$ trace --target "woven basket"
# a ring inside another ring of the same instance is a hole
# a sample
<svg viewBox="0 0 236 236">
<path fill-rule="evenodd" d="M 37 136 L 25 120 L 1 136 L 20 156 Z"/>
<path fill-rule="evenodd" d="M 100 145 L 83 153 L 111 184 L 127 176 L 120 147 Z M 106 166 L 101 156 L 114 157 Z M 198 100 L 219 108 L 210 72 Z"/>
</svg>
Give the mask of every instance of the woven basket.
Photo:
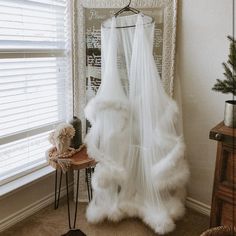
<svg viewBox="0 0 236 236">
<path fill-rule="evenodd" d="M 232 227 L 226 226 L 220 226 L 218 227 L 209 229 L 201 234 L 200 236 L 236 236 L 236 230 L 234 227 L 234 231 Z"/>
</svg>

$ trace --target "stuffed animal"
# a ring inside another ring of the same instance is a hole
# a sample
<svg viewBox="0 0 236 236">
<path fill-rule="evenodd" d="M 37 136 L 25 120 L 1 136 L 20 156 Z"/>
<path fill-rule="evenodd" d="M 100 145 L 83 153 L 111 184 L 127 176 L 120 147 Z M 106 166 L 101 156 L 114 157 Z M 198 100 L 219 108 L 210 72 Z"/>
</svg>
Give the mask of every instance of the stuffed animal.
<svg viewBox="0 0 236 236">
<path fill-rule="evenodd" d="M 61 123 L 63 124 L 59 124 L 54 131 L 49 134 L 49 141 L 52 145 L 56 147 L 58 154 L 62 154 L 68 152 L 70 146 L 71 140 L 74 136 L 75 134 L 75 130 L 72 125 L 65 123 Z"/>
</svg>

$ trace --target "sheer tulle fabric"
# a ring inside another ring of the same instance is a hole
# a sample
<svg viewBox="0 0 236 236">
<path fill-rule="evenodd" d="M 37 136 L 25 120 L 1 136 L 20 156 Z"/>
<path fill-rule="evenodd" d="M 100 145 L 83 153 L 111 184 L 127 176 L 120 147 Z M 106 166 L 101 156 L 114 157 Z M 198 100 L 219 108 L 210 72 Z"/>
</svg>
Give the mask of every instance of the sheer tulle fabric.
<svg viewBox="0 0 236 236">
<path fill-rule="evenodd" d="M 94 223 L 99 222 L 107 218 L 114 221 L 118 221 L 125 217 L 138 216 L 158 233 L 162 234 L 172 231 L 175 226 L 174 221 L 184 215 L 184 207 L 185 187 L 189 174 L 188 168 L 184 156 L 185 145 L 181 134 L 177 134 L 175 127 L 178 123 L 178 109 L 176 103 L 165 93 L 152 55 L 154 26 L 150 17 L 140 14 L 109 19 L 103 23 L 102 32 L 102 83 L 96 96 L 90 101 L 85 110 L 86 117 L 91 122 L 92 127 L 86 137 L 86 142 L 89 155 L 99 161 L 92 179 L 92 184 L 94 191 L 94 196 L 87 209 L 87 219 Z M 117 28 L 117 26 L 128 26 L 135 25 L 135 27 Z"/>
</svg>

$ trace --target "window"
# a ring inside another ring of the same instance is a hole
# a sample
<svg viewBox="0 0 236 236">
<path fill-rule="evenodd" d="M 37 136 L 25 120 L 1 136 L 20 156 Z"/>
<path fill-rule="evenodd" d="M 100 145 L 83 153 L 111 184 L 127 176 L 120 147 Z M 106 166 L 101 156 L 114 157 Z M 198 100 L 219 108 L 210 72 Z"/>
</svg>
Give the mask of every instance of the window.
<svg viewBox="0 0 236 236">
<path fill-rule="evenodd" d="M 70 11 L 69 0 L 1 0 L 0 3 L 0 185 L 47 165 L 45 157 L 45 152 L 50 146 L 48 140 L 48 133 L 59 123 L 68 119 L 71 115 L 71 72 L 70 27 L 69 13 Z"/>
</svg>

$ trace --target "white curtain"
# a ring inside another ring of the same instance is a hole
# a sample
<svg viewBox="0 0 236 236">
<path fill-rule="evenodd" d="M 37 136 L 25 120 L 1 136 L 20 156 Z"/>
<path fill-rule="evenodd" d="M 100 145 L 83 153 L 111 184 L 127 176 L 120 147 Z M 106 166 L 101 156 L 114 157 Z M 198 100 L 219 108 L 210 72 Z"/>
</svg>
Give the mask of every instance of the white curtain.
<svg viewBox="0 0 236 236">
<path fill-rule="evenodd" d="M 175 102 L 165 93 L 152 53 L 153 46 L 154 24 L 151 17 L 138 14 L 137 15 L 125 16 L 109 19 L 102 24 L 102 83 L 96 97 L 91 100 L 85 110 L 86 118 L 91 122 L 92 127 L 85 140 L 88 150 L 88 154 L 99 162 L 95 170 L 92 180 L 94 196 L 87 210 L 87 219 L 94 223 L 107 219 L 117 221 L 125 217 L 138 216 L 158 233 L 162 234 L 172 231 L 175 226 L 174 221 L 184 215 L 184 208 L 185 186 L 189 175 L 189 171 L 184 156 L 185 146 L 181 132 L 177 132 L 176 128 L 179 124 L 179 111 Z"/>
</svg>

